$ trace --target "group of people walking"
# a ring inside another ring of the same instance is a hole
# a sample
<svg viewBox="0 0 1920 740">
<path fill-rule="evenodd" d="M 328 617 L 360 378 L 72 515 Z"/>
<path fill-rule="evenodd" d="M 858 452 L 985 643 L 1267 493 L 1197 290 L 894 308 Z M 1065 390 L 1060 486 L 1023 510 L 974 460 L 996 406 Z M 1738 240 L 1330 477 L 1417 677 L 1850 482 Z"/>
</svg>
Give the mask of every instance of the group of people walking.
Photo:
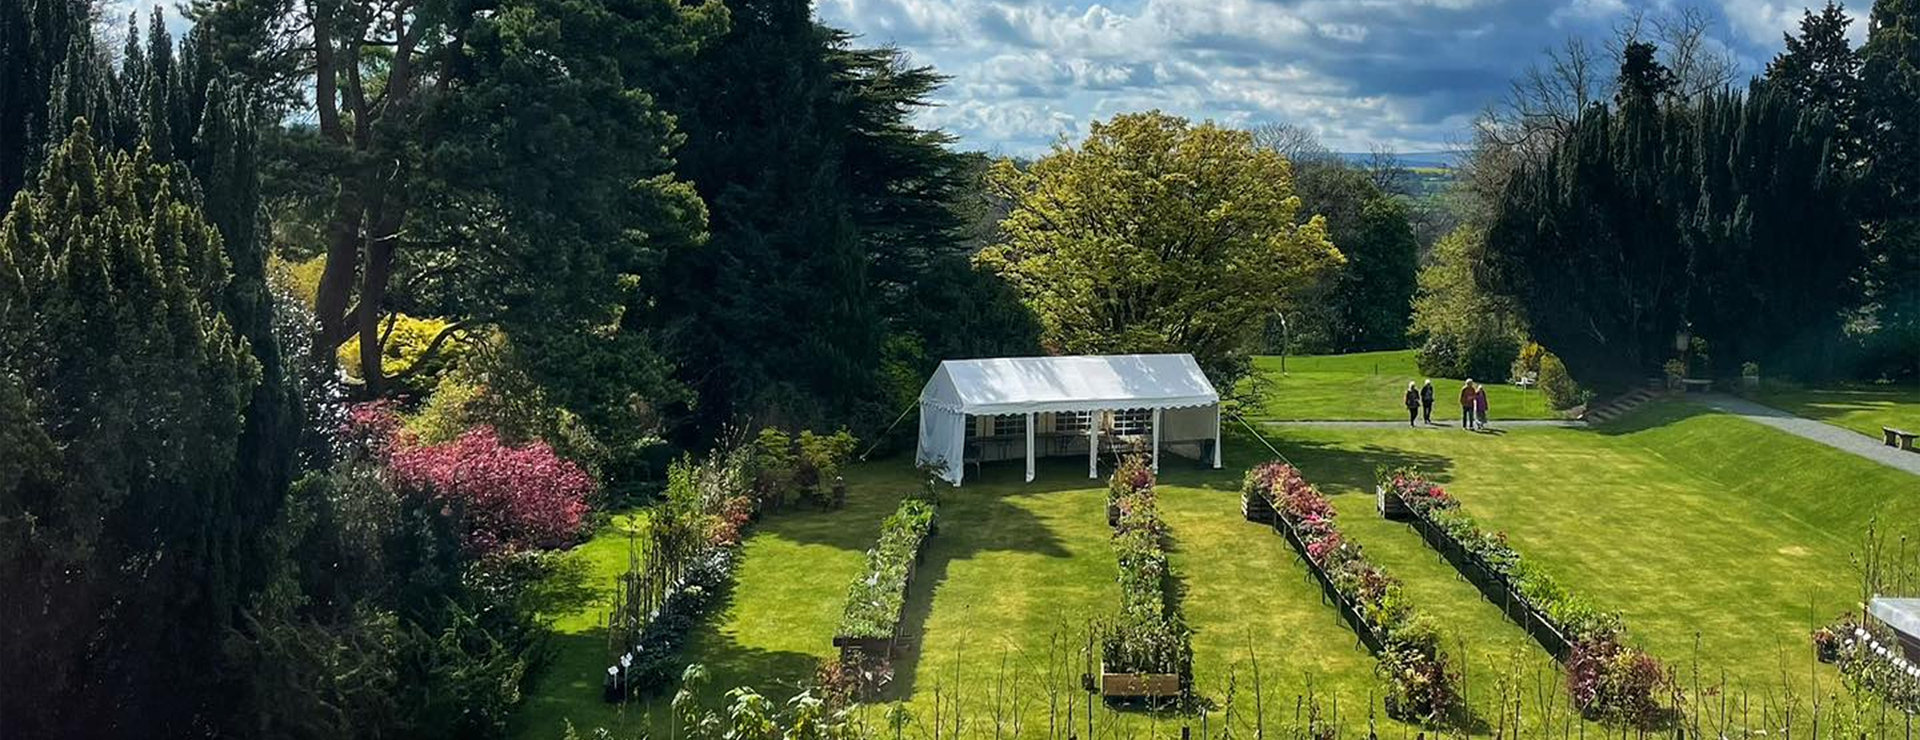
<svg viewBox="0 0 1920 740">
<path fill-rule="evenodd" d="M 1462 428 L 1475 431 L 1484 430 L 1488 423 L 1488 399 L 1485 387 L 1468 378 L 1460 391 L 1459 398 L 1462 415 L 1461 424 Z M 1404 396 L 1404 402 L 1409 414 L 1409 427 L 1421 421 L 1432 425 L 1432 412 L 1435 401 L 1436 391 L 1430 378 L 1418 386 L 1410 380 Z"/>
</svg>

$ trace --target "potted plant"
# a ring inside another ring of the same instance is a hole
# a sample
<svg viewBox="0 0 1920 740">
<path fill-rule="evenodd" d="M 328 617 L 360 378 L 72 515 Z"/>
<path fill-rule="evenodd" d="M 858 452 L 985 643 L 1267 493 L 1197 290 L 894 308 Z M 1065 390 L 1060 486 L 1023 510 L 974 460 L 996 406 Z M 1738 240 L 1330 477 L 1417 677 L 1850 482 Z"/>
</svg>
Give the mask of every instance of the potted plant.
<svg viewBox="0 0 1920 740">
<path fill-rule="evenodd" d="M 1743 386 L 1748 389 L 1757 389 L 1760 384 L 1760 368 L 1757 362 L 1749 361 L 1742 364 L 1741 374 Z"/>
<path fill-rule="evenodd" d="M 1663 366 L 1669 390 L 1681 390 L 1683 386 L 1682 382 L 1687 376 L 1687 364 L 1684 360 L 1676 358 L 1667 361 Z"/>
</svg>

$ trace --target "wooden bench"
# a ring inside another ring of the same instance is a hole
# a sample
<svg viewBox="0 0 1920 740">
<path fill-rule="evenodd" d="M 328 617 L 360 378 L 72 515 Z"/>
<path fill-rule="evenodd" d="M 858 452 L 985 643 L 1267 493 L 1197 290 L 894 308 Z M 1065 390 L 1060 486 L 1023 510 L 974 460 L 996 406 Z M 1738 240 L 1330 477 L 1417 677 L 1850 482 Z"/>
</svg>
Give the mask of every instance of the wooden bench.
<svg viewBox="0 0 1920 740">
<path fill-rule="evenodd" d="M 1883 436 L 1885 445 L 1909 451 L 1916 451 L 1916 438 L 1920 437 L 1919 433 L 1883 426 Z"/>
</svg>

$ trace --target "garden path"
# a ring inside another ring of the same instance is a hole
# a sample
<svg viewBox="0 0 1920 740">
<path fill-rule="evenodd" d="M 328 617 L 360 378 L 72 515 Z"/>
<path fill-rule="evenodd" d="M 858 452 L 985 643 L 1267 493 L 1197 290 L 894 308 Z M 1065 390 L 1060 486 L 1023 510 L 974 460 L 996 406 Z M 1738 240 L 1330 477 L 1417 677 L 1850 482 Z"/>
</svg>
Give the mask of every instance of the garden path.
<svg viewBox="0 0 1920 740">
<path fill-rule="evenodd" d="M 1408 428 L 1406 421 L 1352 420 L 1301 420 L 1297 421 L 1265 421 L 1260 423 L 1268 426 L 1283 427 L 1304 427 L 1361 428 Z M 1568 420 L 1503 420 L 1493 419 L 1488 423 L 1491 429 L 1512 428 L 1584 428 L 1588 425 L 1584 421 Z M 1457 419 L 1450 422 L 1418 425 L 1414 428 L 1441 430 L 1458 430 L 1459 426 Z"/>
<path fill-rule="evenodd" d="M 1841 427 L 1798 416 L 1788 412 L 1748 400 L 1722 394 L 1707 394 L 1700 397 L 1700 402 L 1707 407 L 1761 424 L 1916 475 L 1920 477 L 1920 455 L 1886 446 L 1874 439 Z"/>
</svg>

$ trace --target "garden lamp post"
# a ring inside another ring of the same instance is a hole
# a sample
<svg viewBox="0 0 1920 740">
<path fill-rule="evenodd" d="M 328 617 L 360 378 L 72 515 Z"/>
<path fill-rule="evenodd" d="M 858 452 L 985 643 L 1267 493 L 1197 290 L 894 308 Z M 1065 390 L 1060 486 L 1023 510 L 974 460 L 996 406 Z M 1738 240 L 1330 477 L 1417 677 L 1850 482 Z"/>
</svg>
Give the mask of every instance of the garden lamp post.
<svg viewBox="0 0 1920 740">
<path fill-rule="evenodd" d="M 1287 375 L 1286 364 L 1287 353 L 1290 343 L 1290 334 L 1287 321 L 1283 312 L 1276 310 L 1273 315 L 1278 319 L 1282 333 L 1282 345 L 1280 349 L 1281 363 L 1281 368 L 1283 377 Z"/>
</svg>

